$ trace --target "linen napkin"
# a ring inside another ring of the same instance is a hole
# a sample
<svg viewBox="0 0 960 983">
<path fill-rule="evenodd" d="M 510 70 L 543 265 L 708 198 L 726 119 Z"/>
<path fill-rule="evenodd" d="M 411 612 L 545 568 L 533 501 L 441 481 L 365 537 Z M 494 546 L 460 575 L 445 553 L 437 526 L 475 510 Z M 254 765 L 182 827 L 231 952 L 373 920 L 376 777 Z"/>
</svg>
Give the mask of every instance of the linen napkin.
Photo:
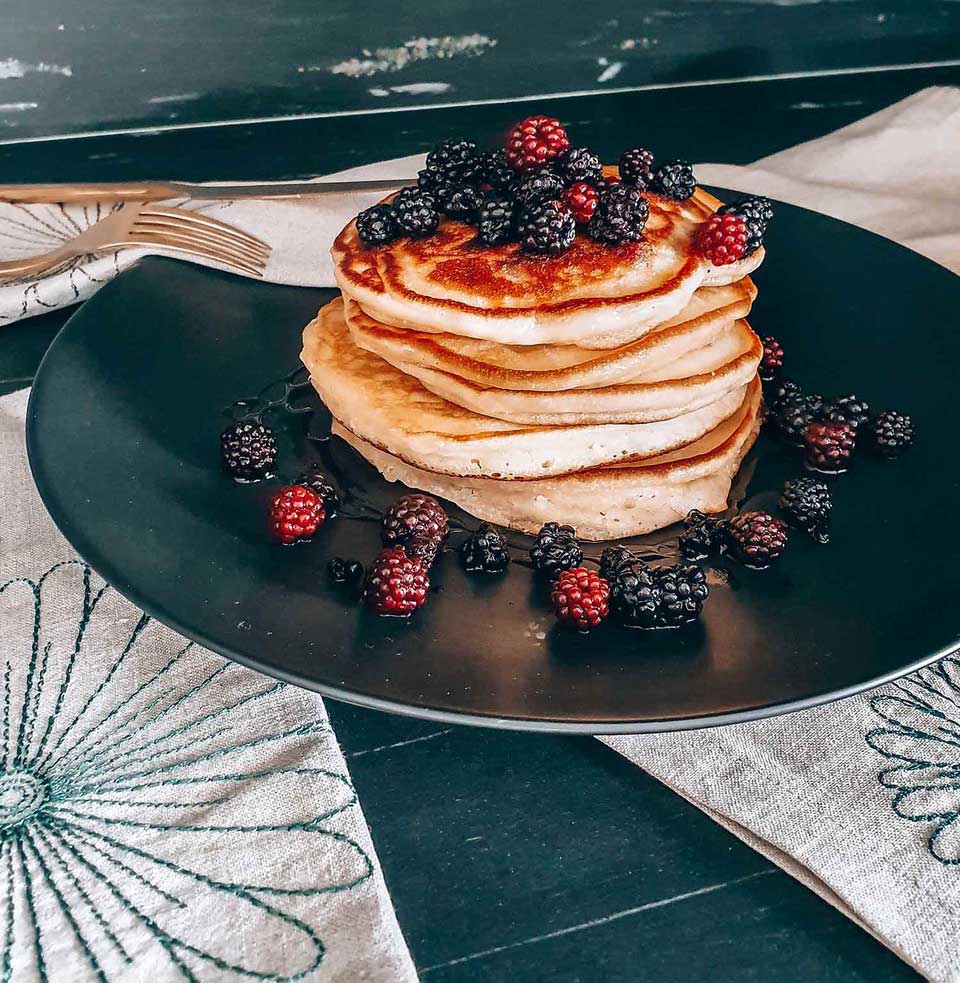
<svg viewBox="0 0 960 983">
<path fill-rule="evenodd" d="M 0 399 L 0 698 L 0 978 L 18 983 L 120 981 L 306 981 L 395 983 L 418 978 L 400 932 L 361 809 L 320 697 L 237 666 L 187 641 L 134 608 L 79 560 L 50 521 L 34 489 L 24 449 L 25 391 Z"/>
<path fill-rule="evenodd" d="M 860 924 L 932 981 L 960 981 L 960 659 L 951 656 L 898 682 L 838 703 L 761 722 L 676 734 L 601 738 L 609 745 L 659 779 Z M 774 197 L 840 217 L 904 243 L 956 272 L 960 268 L 960 89 L 933 87 L 828 136 L 774 155 L 744 169 L 714 164 L 696 168 L 701 181 Z"/>
</svg>

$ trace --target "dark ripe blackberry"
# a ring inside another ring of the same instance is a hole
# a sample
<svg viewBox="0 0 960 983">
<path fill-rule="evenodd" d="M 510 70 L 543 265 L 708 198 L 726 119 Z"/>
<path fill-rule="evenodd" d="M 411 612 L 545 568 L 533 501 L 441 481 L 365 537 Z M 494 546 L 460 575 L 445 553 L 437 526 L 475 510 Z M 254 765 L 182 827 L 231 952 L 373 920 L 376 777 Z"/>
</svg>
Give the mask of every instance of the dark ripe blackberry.
<svg viewBox="0 0 960 983">
<path fill-rule="evenodd" d="M 257 421 L 240 421 L 225 429 L 221 435 L 221 457 L 224 470 L 240 480 L 255 480 L 265 477 L 276 458 L 277 449 L 274 433 L 267 427 Z"/>
<path fill-rule="evenodd" d="M 485 181 L 496 191 L 513 194 L 518 182 L 518 173 L 509 162 L 504 150 L 500 149 L 487 155 L 485 159 Z"/>
<path fill-rule="evenodd" d="M 884 457 L 895 457 L 910 447 L 913 443 L 914 433 L 912 421 L 909 416 L 893 411 L 883 411 L 877 415 L 872 428 L 871 437 L 874 449 Z"/>
<path fill-rule="evenodd" d="M 660 595 L 655 583 L 652 569 L 641 560 L 636 559 L 621 566 L 610 582 L 609 607 L 614 616 L 622 623 L 633 626 L 651 628 L 655 626 L 657 610 Z"/>
<path fill-rule="evenodd" d="M 394 220 L 401 234 L 419 237 L 431 235 L 437 229 L 439 217 L 434 196 L 415 187 L 408 187 L 400 190 L 391 203 Z"/>
<path fill-rule="evenodd" d="M 825 402 L 818 415 L 819 420 L 833 422 L 848 422 L 858 429 L 869 420 L 871 411 L 868 403 L 854 395 L 848 395 Z"/>
<path fill-rule="evenodd" d="M 696 181 L 692 167 L 688 162 L 680 160 L 672 160 L 661 165 L 655 170 L 651 183 L 652 189 L 665 197 L 680 201 L 689 199 L 693 194 L 696 188 Z"/>
<path fill-rule="evenodd" d="M 857 436 L 857 429 L 852 423 L 844 421 L 815 422 L 809 423 L 804 433 L 805 463 L 808 468 L 829 474 L 838 474 L 845 471 L 855 448 Z"/>
<path fill-rule="evenodd" d="M 649 204 L 639 188 L 621 183 L 602 189 L 596 209 L 588 227 L 589 235 L 596 240 L 610 244 L 620 244 L 641 240 L 649 212 Z"/>
<path fill-rule="evenodd" d="M 470 572 L 479 572 L 497 574 L 503 573 L 508 567 L 510 558 L 506 543 L 498 531 L 485 522 L 464 541 L 459 550 L 460 559 L 464 569 Z"/>
<path fill-rule="evenodd" d="M 295 484 L 303 485 L 312 489 L 320 496 L 323 502 L 327 518 L 332 517 L 340 508 L 340 498 L 337 490 L 318 464 L 313 464 L 306 471 L 302 472 L 296 480 Z"/>
<path fill-rule="evenodd" d="M 381 530 L 381 539 L 385 546 L 403 546 L 409 556 L 414 556 L 432 563 L 447 534 L 448 526 L 447 515 L 436 499 L 427 495 L 414 493 L 403 496 L 392 505 L 383 516 Z"/>
<path fill-rule="evenodd" d="M 565 187 L 564 181 L 559 174 L 549 168 L 538 168 L 524 173 L 520 179 L 515 192 L 515 196 L 522 205 L 527 205 L 542 201 L 555 200 L 562 198 Z"/>
<path fill-rule="evenodd" d="M 599 572 L 601 577 L 609 582 L 613 580 L 619 571 L 626 565 L 639 559 L 635 553 L 627 548 L 619 545 L 605 547 L 602 551 L 599 566 Z"/>
<path fill-rule="evenodd" d="M 823 405 L 823 398 L 818 394 L 807 394 L 802 392 L 798 395 L 791 395 L 778 402 L 772 411 L 772 416 L 779 431 L 786 440 L 799 446 L 803 444 L 805 432 L 809 424 L 816 420 Z"/>
<path fill-rule="evenodd" d="M 510 241 L 513 236 L 514 228 L 514 216 L 515 208 L 513 199 L 507 196 L 498 194 L 491 194 L 481 206 L 478 217 L 478 235 L 481 241 L 487 245 L 497 245 Z"/>
<path fill-rule="evenodd" d="M 328 563 L 328 574 L 333 583 L 354 587 L 359 587 L 365 572 L 363 564 L 358 561 L 334 556 Z"/>
<path fill-rule="evenodd" d="M 560 202 L 553 201 L 535 203 L 522 208 L 517 223 L 517 237 L 524 251 L 535 254 L 559 255 L 567 250 L 574 240 L 576 232 L 575 220 L 570 210 Z"/>
<path fill-rule="evenodd" d="M 448 139 L 436 145 L 426 158 L 426 170 L 436 172 L 442 179 L 442 183 L 465 183 L 478 184 L 482 180 L 486 157 L 479 152 L 475 142 L 464 139 Z"/>
<path fill-rule="evenodd" d="M 704 571 L 697 565 L 671 565 L 654 569 L 654 584 L 658 595 L 654 618 L 656 627 L 677 627 L 695 620 L 700 615 L 705 601 L 709 595 L 709 588 Z"/>
<path fill-rule="evenodd" d="M 557 161 L 560 173 L 568 186 L 580 182 L 595 184 L 602 179 L 602 165 L 600 159 L 587 148 L 583 147 L 571 148 L 560 156 Z"/>
<path fill-rule="evenodd" d="M 821 543 L 826 543 L 829 538 L 828 530 L 830 513 L 833 504 L 829 488 L 825 483 L 813 478 L 804 477 L 786 482 L 778 504 L 781 511 L 790 525 L 809 533 Z"/>
<path fill-rule="evenodd" d="M 719 554 L 725 542 L 726 521 L 705 514 L 697 510 L 692 510 L 685 518 L 683 531 L 679 537 L 678 543 L 682 556 L 689 561 L 701 560 Z"/>
<path fill-rule="evenodd" d="M 555 522 L 549 522 L 542 527 L 529 553 L 531 559 L 535 568 L 551 580 L 556 578 L 561 571 L 579 566 L 584 557 L 574 528 L 568 525 L 560 525 Z"/>
<path fill-rule="evenodd" d="M 435 197 L 439 194 L 440 190 L 448 186 L 450 182 L 442 172 L 423 169 L 418 172 L 417 183 L 417 187 L 421 190 Z"/>
<path fill-rule="evenodd" d="M 762 340 L 763 354 L 759 367 L 759 373 L 761 380 L 765 383 L 772 382 L 779 373 L 783 365 L 784 359 L 784 351 L 778 340 L 772 336 L 764 336 Z"/>
<path fill-rule="evenodd" d="M 377 204 L 360 212 L 356 219 L 356 226 L 358 235 L 362 242 L 368 245 L 384 245 L 394 240 L 398 234 L 391 206 L 383 204 Z"/>
<path fill-rule="evenodd" d="M 653 178 L 652 167 L 654 156 L 651 151 L 641 148 L 634 148 L 623 151 L 619 163 L 619 173 L 624 183 L 637 186 L 642 190 L 649 186 Z"/>
<path fill-rule="evenodd" d="M 802 388 L 795 382 L 778 376 L 764 387 L 766 399 L 771 412 L 776 412 L 778 405 L 789 399 L 795 398 L 802 395 Z"/>
<path fill-rule="evenodd" d="M 447 217 L 470 223 L 476 221 L 480 209 L 484 202 L 484 195 L 479 189 L 471 185 L 448 185 L 439 191 L 437 200 L 440 209 Z"/>
<path fill-rule="evenodd" d="M 776 560 L 784 551 L 788 538 L 787 526 L 783 521 L 767 513 L 761 512 L 744 512 L 730 520 L 727 526 L 727 535 L 730 551 L 742 564 L 755 569 L 764 569 Z"/>
<path fill-rule="evenodd" d="M 752 196 L 739 199 L 718 209 L 718 214 L 737 214 L 745 220 L 748 232 L 747 247 L 744 256 L 749 256 L 759 248 L 763 243 L 767 228 L 773 216 L 773 210 L 771 202 L 767 198 L 760 196 Z"/>
</svg>

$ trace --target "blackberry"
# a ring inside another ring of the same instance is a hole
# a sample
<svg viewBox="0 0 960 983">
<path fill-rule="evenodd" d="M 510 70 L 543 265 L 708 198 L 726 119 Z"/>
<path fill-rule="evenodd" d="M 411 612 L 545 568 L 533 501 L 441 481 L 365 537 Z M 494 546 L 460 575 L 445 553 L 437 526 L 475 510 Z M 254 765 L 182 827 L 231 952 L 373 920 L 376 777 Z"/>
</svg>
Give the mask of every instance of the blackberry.
<svg viewBox="0 0 960 983">
<path fill-rule="evenodd" d="M 523 249 L 529 253 L 540 254 L 559 255 L 568 249 L 575 237 L 576 231 L 575 220 L 570 210 L 558 201 L 536 202 L 523 208 L 517 221 L 517 235 Z"/>
<path fill-rule="evenodd" d="M 439 214 L 436 209 L 436 202 L 434 196 L 416 187 L 408 187 L 400 190 L 391 203 L 393 218 L 401 234 L 419 237 L 428 236 L 436 230 L 439 222 Z"/>
<path fill-rule="evenodd" d="M 882 455 L 888 457 L 895 457 L 910 447 L 913 441 L 914 433 L 912 421 L 909 416 L 893 411 L 883 411 L 877 416 L 872 429 L 871 437 L 874 448 Z"/>
<path fill-rule="evenodd" d="M 681 553 L 686 560 L 693 561 L 704 559 L 720 553 L 725 540 L 726 522 L 697 510 L 691 510 L 685 518 L 683 531 L 680 535 L 678 542 Z"/>
<path fill-rule="evenodd" d="M 693 194 L 696 188 L 696 181 L 692 167 L 689 163 L 681 160 L 672 160 L 661 165 L 655 170 L 651 183 L 652 189 L 665 197 L 680 201 L 689 199 Z"/>
<path fill-rule="evenodd" d="M 638 558 L 621 566 L 610 583 L 610 593 L 609 604 L 611 612 L 624 624 L 640 627 L 654 627 L 660 592 L 656 589 L 652 569 Z"/>
<path fill-rule="evenodd" d="M 549 522 L 542 527 L 529 553 L 531 559 L 535 568 L 550 579 L 554 579 L 564 570 L 571 569 L 580 565 L 583 555 L 575 530 L 572 526 Z"/>
<path fill-rule="evenodd" d="M 849 423 L 857 429 L 869 420 L 871 411 L 868 403 L 854 395 L 848 395 L 825 402 L 818 415 L 819 420 L 827 422 L 840 422 Z"/>
<path fill-rule="evenodd" d="M 388 205 L 377 204 L 360 212 L 356 219 L 356 226 L 358 235 L 362 242 L 369 245 L 384 245 L 394 240 L 399 234 L 394 220 L 392 208 Z"/>
<path fill-rule="evenodd" d="M 382 517 L 381 538 L 385 546 L 403 546 L 409 556 L 421 558 L 428 564 L 432 563 L 447 534 L 448 526 L 447 515 L 436 499 L 427 495 L 416 493 L 403 496 L 394 503 Z"/>
<path fill-rule="evenodd" d="M 236 478 L 243 480 L 254 480 L 265 477 L 276 458 L 277 448 L 274 434 L 269 428 L 258 422 L 252 421 L 240 421 L 225 429 L 221 435 L 221 456 L 224 469 Z"/>
<path fill-rule="evenodd" d="M 654 156 L 651 151 L 641 148 L 633 148 L 624 151 L 620 157 L 619 166 L 619 173 L 624 183 L 637 186 L 642 190 L 650 184 L 653 176 L 652 167 Z"/>
<path fill-rule="evenodd" d="M 486 160 L 484 155 L 479 153 L 475 142 L 464 139 L 448 139 L 435 146 L 426 159 L 426 170 L 437 174 L 441 184 L 458 183 L 478 184 L 483 179 Z"/>
<path fill-rule="evenodd" d="M 671 565 L 654 569 L 654 583 L 659 595 L 655 615 L 655 627 L 677 627 L 695 620 L 700 615 L 705 601 L 709 595 L 709 588 L 704 571 L 697 565 Z"/>
<path fill-rule="evenodd" d="M 481 241 L 487 245 L 497 245 L 509 241 L 512 237 L 514 229 L 514 203 L 512 199 L 504 195 L 494 194 L 489 196 L 479 210 L 478 219 L 478 235 Z"/>
<path fill-rule="evenodd" d="M 788 535 L 786 524 L 781 520 L 767 513 L 761 512 L 744 512 L 731 519 L 727 526 L 727 536 L 730 549 L 734 556 L 745 565 L 755 569 L 765 569 L 781 555 L 787 545 Z"/>
<path fill-rule="evenodd" d="M 512 194 L 517 186 L 518 178 L 517 172 L 510 163 L 507 158 L 505 151 L 501 149 L 486 155 L 484 167 L 486 181 L 494 190 Z"/>
<path fill-rule="evenodd" d="M 811 422 L 804 431 L 805 462 L 808 468 L 830 474 L 836 474 L 844 472 L 856 445 L 857 429 L 852 423 L 844 421 L 834 422 Z"/>
<path fill-rule="evenodd" d="M 437 199 L 440 209 L 447 217 L 471 223 L 477 219 L 479 211 L 483 204 L 484 197 L 481 191 L 472 185 L 456 185 L 450 184 L 439 190 Z"/>
<path fill-rule="evenodd" d="M 802 395 L 802 389 L 796 382 L 778 376 L 764 389 L 771 410 L 776 412 L 777 406 L 786 400 Z"/>
<path fill-rule="evenodd" d="M 508 135 L 505 148 L 507 158 L 514 168 L 520 171 L 537 167 L 556 158 L 571 146 L 566 132 L 557 119 L 539 115 L 524 119 L 513 128 Z"/>
<path fill-rule="evenodd" d="M 527 205 L 543 201 L 562 199 L 565 188 L 564 182 L 560 175 L 548 168 L 538 168 L 524 173 L 516 187 L 515 196 L 523 205 Z"/>
<path fill-rule="evenodd" d="M 508 567 L 510 558 L 506 544 L 500 533 L 487 523 L 482 523 L 478 530 L 469 536 L 461 545 L 459 553 L 462 565 L 466 571 L 498 574 L 503 573 Z"/>
<path fill-rule="evenodd" d="M 816 479 L 806 477 L 786 482 L 778 504 L 788 523 L 801 530 L 809 533 L 822 544 L 829 541 L 828 529 L 830 513 L 833 504 L 829 488 L 826 484 Z"/>
<path fill-rule="evenodd" d="M 329 561 L 327 569 L 330 579 L 336 584 L 357 588 L 364 577 L 365 568 L 359 561 L 335 557 Z"/>
<path fill-rule="evenodd" d="M 310 488 L 321 497 L 328 518 L 334 515 L 340 507 L 340 497 L 336 489 L 319 466 L 315 464 L 300 474 L 296 480 L 295 484 L 302 485 Z"/>
<path fill-rule="evenodd" d="M 764 336 L 762 340 L 763 354 L 759 367 L 759 373 L 761 380 L 765 383 L 772 382 L 779 373 L 783 365 L 784 357 L 784 351 L 778 340 L 772 336 Z"/>
<path fill-rule="evenodd" d="M 709 594 L 709 587 L 703 570 L 695 565 L 671 565 L 651 568 L 641 561 L 634 561 L 621 568 L 611 585 L 610 596 L 610 608 L 620 621 L 628 625 L 645 628 L 674 628 L 690 622 L 698 617 Z"/>
<path fill-rule="evenodd" d="M 600 159 L 588 149 L 584 147 L 570 148 L 558 158 L 559 171 L 568 185 L 580 182 L 595 184 L 602 179 L 602 165 Z"/>
<path fill-rule="evenodd" d="M 749 256 L 762 245 L 767 228 L 773 216 L 773 209 L 771 203 L 767 198 L 760 196 L 753 196 L 740 199 L 732 203 L 724 205 L 718 210 L 718 214 L 736 214 L 743 218 L 747 224 L 748 236 L 745 256 Z"/>
<path fill-rule="evenodd" d="M 799 394 L 786 396 L 773 407 L 772 415 L 776 425 L 783 437 L 790 442 L 799 445 L 803 444 L 804 434 L 809 424 L 816 420 L 823 405 L 823 398 L 818 394 L 808 394 L 801 392 Z"/>
<path fill-rule="evenodd" d="M 418 172 L 417 181 L 417 186 L 420 190 L 425 192 L 436 198 L 441 190 L 447 187 L 450 183 L 441 172 L 424 169 Z"/>
<path fill-rule="evenodd" d="M 613 581 L 618 572 L 626 565 L 639 559 L 635 553 L 627 548 L 619 545 L 605 547 L 602 551 L 599 566 L 600 576 L 609 582 Z"/>
<path fill-rule="evenodd" d="M 422 560 L 408 556 L 403 547 L 384 549 L 371 564 L 365 575 L 363 587 L 363 597 L 368 607 L 377 614 L 407 616 L 424 605 L 427 599 L 430 585 L 427 567 Z"/>
<path fill-rule="evenodd" d="M 602 189 L 596 209 L 588 227 L 588 231 L 591 237 L 599 241 L 613 244 L 640 241 L 649 213 L 649 205 L 639 188 L 621 183 Z"/>
<path fill-rule="evenodd" d="M 595 572 L 582 567 L 578 567 L 562 572 L 551 587 L 551 601 L 556 618 L 561 625 L 576 628 L 583 633 L 597 626 L 607 617 L 609 610 L 609 583 Z"/>
</svg>

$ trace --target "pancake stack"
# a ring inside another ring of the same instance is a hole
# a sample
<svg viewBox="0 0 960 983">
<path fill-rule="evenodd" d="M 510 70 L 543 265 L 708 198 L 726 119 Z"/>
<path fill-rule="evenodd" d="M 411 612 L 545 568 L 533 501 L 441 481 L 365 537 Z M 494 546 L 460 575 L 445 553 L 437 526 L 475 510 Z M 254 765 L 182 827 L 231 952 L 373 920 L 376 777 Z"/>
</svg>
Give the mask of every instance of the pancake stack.
<svg viewBox="0 0 960 983">
<path fill-rule="evenodd" d="M 334 431 L 390 479 L 452 501 L 476 517 L 533 534 L 548 520 L 574 525 L 583 539 L 606 540 L 649 532 L 680 520 L 692 509 L 715 513 L 726 508 L 731 480 L 759 429 L 761 343 L 745 321 L 757 291 L 748 276 L 763 261 L 763 247 L 737 262 L 715 267 L 692 247 L 697 231 L 721 203 L 699 189 L 685 202 L 648 194 L 650 212 L 642 241 L 610 246 L 580 234 L 562 256 L 530 256 L 514 242 L 492 247 L 478 243 L 474 227 L 448 219 L 427 239 L 401 238 L 377 248 L 362 244 L 353 221 L 337 237 L 332 254 L 342 297 L 325 306 L 304 332 L 303 361 L 319 394 L 334 417 Z"/>
</svg>

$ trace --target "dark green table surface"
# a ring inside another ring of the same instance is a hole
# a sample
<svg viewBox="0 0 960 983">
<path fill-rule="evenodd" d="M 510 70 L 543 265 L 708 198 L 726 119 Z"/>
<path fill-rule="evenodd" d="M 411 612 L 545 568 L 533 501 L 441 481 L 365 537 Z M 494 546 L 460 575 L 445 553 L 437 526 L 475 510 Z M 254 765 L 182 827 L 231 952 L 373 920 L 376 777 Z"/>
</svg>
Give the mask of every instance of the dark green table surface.
<svg viewBox="0 0 960 983">
<path fill-rule="evenodd" d="M 460 981 L 728 981 L 900 981 L 918 977 L 878 942 L 663 786 L 594 740 L 451 728 L 331 703 L 330 713 L 368 819 L 401 924 L 422 977 L 432 983 Z M 304 176 L 422 149 L 456 131 L 490 140 L 514 120 L 536 109 L 558 116 L 575 130 L 576 140 L 599 148 L 609 160 L 625 143 L 645 143 L 671 156 L 742 163 L 842 126 L 930 84 L 960 84 L 960 69 L 934 69 L 749 83 L 556 100 L 536 105 L 501 105 L 197 129 L 146 135 L 119 135 L 0 147 L 0 181 L 113 180 L 153 177 L 262 179 Z M 69 315 L 68 310 L 0 328 L 0 390 L 9 391 L 27 385 L 49 341 Z"/>
</svg>

